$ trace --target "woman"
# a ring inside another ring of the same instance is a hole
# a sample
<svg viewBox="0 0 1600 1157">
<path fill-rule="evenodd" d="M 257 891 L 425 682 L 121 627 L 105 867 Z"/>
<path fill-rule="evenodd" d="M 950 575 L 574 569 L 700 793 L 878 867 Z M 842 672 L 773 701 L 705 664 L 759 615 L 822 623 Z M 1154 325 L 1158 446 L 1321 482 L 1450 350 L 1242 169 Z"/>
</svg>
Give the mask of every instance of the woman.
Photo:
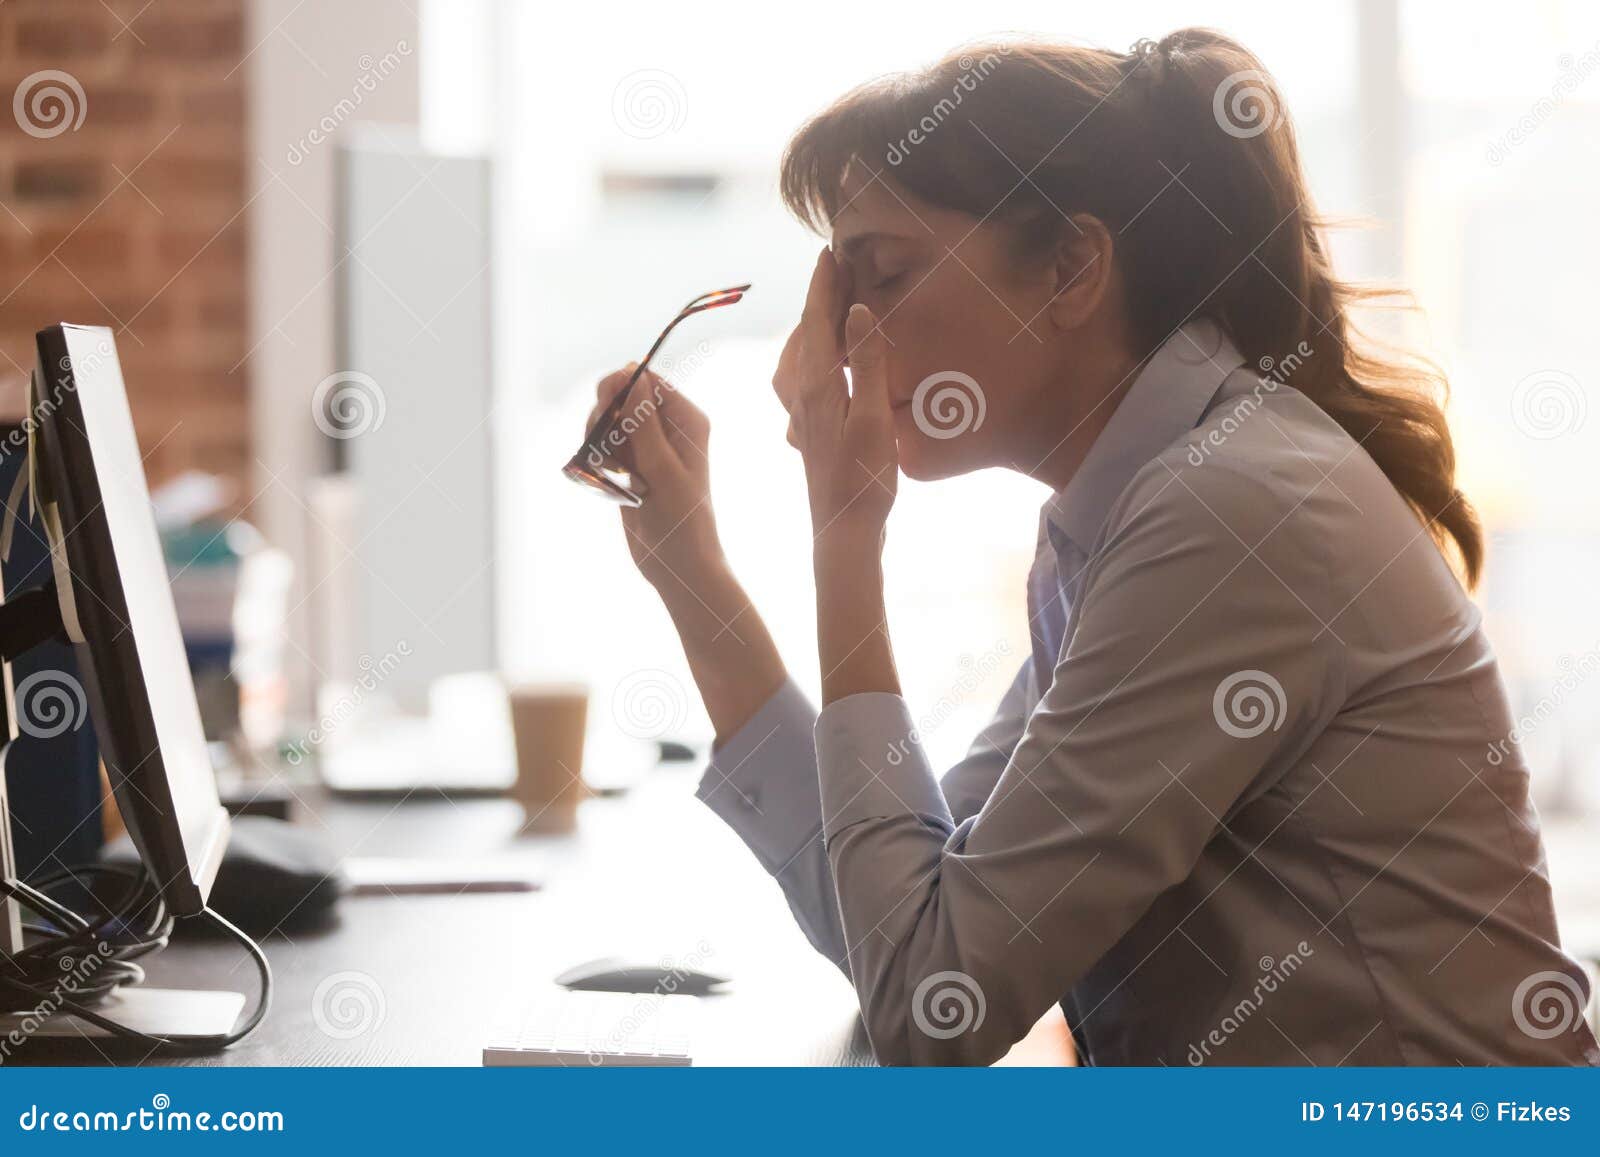
<svg viewBox="0 0 1600 1157">
<path fill-rule="evenodd" d="M 1483 562 L 1482 530 L 1455 482 L 1451 439 L 1427 372 L 1355 346 L 1347 311 L 1357 292 L 1334 278 L 1278 91 L 1249 52 L 1215 32 L 1185 29 L 1127 54 L 1044 44 L 974 47 L 924 72 L 857 89 L 805 126 L 786 151 L 781 186 L 791 208 L 830 238 L 773 381 L 806 469 L 813 527 L 823 705 L 818 716 L 797 689 L 723 558 L 708 498 L 706 419 L 671 389 L 620 456 L 650 487 L 643 507 L 622 513 L 634 557 L 671 612 L 720 740 L 700 792 L 775 876 L 812 943 L 849 973 L 876 1054 L 886 1063 L 992 1062 L 1059 1001 L 1085 1061 L 1098 1064 L 1594 1064 L 1600 1053 L 1579 1016 L 1588 982 L 1559 946 L 1537 823 L 1494 655 L 1468 595 Z M 993 466 L 1018 470 L 1050 486 L 1027 596 L 1035 649 L 966 759 L 936 781 L 901 696 L 885 622 L 880 556 L 898 473 L 929 480 Z M 602 405 L 626 379 L 622 372 L 600 383 Z"/>
</svg>

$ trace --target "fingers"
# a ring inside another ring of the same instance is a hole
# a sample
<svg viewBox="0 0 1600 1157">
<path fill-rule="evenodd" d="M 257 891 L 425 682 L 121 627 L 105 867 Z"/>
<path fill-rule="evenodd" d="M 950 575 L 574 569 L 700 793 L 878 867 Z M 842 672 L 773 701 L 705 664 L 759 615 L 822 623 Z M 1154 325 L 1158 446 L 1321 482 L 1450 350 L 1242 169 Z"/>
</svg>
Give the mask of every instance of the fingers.
<svg viewBox="0 0 1600 1157">
<path fill-rule="evenodd" d="M 601 378 L 596 387 L 596 402 L 589 412 L 585 422 L 585 434 L 591 433 L 602 412 L 627 385 L 637 367 L 638 362 L 630 362 L 624 367 Z"/>
<path fill-rule="evenodd" d="M 819 255 L 800 322 L 793 334 L 778 368 L 782 379 L 774 382 L 804 443 L 808 430 L 837 429 L 848 402 L 841 338 L 845 302 L 841 272 L 831 253 L 825 250 Z"/>
<path fill-rule="evenodd" d="M 802 310 L 802 324 L 826 334 L 837 334 L 842 304 L 842 288 L 838 263 L 828 247 L 824 247 L 819 253 L 808 288 L 806 300 Z"/>
<path fill-rule="evenodd" d="M 640 374 L 601 441 L 592 466 L 613 465 L 628 470 L 633 476 L 633 488 L 643 496 L 653 482 L 657 488 L 674 485 L 686 471 L 703 475 L 708 463 L 710 420 L 669 382 L 647 369 Z M 595 405 L 590 412 L 586 428 L 593 435 L 595 422 L 633 378 L 639 363 L 631 363 L 597 382 Z"/>
<path fill-rule="evenodd" d="M 663 410 L 664 400 L 676 393 L 661 379 L 647 370 L 641 377 L 624 408 L 619 420 L 620 431 L 630 450 L 633 464 L 648 482 L 653 478 L 659 485 L 668 473 L 682 469 L 681 459 L 668 440 Z"/>
<path fill-rule="evenodd" d="M 595 439 L 596 425 L 604 411 L 632 379 L 637 363 L 630 363 L 622 368 L 603 377 L 596 385 L 596 403 L 591 409 L 584 423 L 585 440 Z M 587 447 L 586 455 L 590 468 L 615 467 L 631 468 L 630 458 L 625 445 L 613 429 L 602 433 L 598 439 Z"/>
<path fill-rule="evenodd" d="M 872 312 L 865 304 L 857 303 L 850 308 L 846 321 L 846 338 L 845 355 L 851 371 L 852 401 L 864 400 L 876 407 L 879 403 L 887 411 L 886 340 Z"/>
<path fill-rule="evenodd" d="M 853 426 L 861 427 L 873 433 L 880 433 L 893 425 L 887 386 L 887 341 L 870 309 L 865 304 L 857 303 L 850 308 L 846 321 L 846 354 L 851 372 L 852 393 L 847 421 Z"/>
<path fill-rule="evenodd" d="M 773 389 L 786 411 L 792 411 L 801 394 L 810 386 L 818 386 L 840 368 L 838 347 L 843 299 L 843 285 L 838 264 L 827 247 L 820 251 L 812 272 L 800 320 L 786 342 L 772 380 Z"/>
<path fill-rule="evenodd" d="M 813 273 L 801 319 L 799 348 L 802 391 L 809 386 L 823 387 L 841 374 L 842 360 L 841 336 L 843 312 L 846 307 L 843 279 L 839 265 L 826 247 L 820 254 Z"/>
<path fill-rule="evenodd" d="M 692 465 L 695 458 L 704 459 L 708 448 L 711 425 L 709 418 L 691 401 L 671 383 L 663 379 L 655 378 L 659 386 L 660 412 L 667 440 L 684 460 L 687 465 Z"/>
<path fill-rule="evenodd" d="M 800 344 L 803 338 L 802 328 L 798 326 L 791 333 L 782 351 L 771 383 L 776 395 L 786 411 L 792 410 L 797 395 L 800 377 L 798 370 L 800 355 Z"/>
</svg>

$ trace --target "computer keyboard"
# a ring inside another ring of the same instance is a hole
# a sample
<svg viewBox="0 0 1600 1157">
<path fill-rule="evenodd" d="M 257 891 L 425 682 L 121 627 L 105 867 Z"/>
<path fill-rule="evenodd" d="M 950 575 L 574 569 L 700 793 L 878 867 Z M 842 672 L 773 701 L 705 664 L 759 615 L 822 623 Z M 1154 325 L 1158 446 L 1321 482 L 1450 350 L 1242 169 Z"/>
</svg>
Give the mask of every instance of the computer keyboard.
<svg viewBox="0 0 1600 1157">
<path fill-rule="evenodd" d="M 484 1066 L 686 1066 L 692 1064 L 691 1031 L 697 1008 L 696 998 L 690 996 L 557 990 L 536 1000 L 523 1014 L 521 1022 L 495 1038 L 483 1049 Z"/>
</svg>

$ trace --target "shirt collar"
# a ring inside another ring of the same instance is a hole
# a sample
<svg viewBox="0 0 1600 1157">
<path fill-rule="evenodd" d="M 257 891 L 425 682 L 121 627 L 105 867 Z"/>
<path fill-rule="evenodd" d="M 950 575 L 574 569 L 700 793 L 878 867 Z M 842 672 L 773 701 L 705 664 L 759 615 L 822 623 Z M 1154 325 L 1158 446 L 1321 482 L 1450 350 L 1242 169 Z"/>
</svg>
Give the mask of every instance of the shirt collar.
<svg viewBox="0 0 1600 1157">
<path fill-rule="evenodd" d="M 1196 426 L 1224 380 L 1245 361 L 1220 326 L 1206 318 L 1185 323 L 1163 343 L 1134 381 L 1070 482 L 1047 499 L 1044 512 L 1047 521 L 1084 553 L 1091 551 L 1111 506 L 1142 467 Z"/>
</svg>

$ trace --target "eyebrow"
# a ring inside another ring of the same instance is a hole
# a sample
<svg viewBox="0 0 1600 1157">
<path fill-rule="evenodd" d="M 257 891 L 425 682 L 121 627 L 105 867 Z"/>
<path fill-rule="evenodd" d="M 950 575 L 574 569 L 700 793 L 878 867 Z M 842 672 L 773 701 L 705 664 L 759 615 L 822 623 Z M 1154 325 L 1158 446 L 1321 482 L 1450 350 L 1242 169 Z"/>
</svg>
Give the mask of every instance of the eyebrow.
<svg viewBox="0 0 1600 1157">
<path fill-rule="evenodd" d="M 850 236 L 835 247 L 840 257 L 847 261 L 852 260 L 868 245 L 882 241 L 908 241 L 912 239 L 904 235 L 878 231 L 867 231 Z"/>
</svg>

